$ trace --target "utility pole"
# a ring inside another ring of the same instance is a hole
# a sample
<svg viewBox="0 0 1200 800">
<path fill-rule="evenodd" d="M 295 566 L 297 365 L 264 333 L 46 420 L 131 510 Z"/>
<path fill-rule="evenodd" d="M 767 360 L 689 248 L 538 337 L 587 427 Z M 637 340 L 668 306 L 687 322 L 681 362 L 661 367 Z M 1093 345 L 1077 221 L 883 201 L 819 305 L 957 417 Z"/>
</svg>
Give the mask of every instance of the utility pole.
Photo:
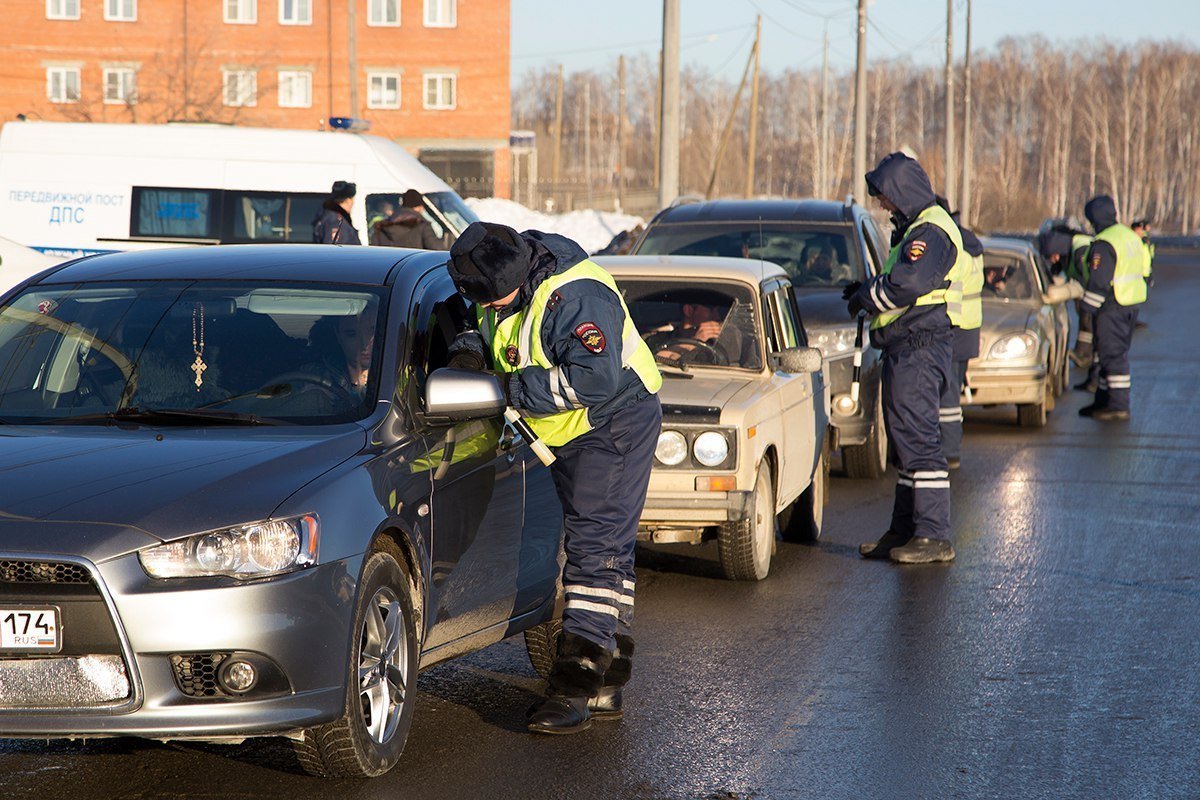
<svg viewBox="0 0 1200 800">
<path fill-rule="evenodd" d="M 556 92 L 554 134 L 554 149 L 552 165 L 552 180 L 555 194 L 559 191 L 559 185 L 561 177 L 562 135 L 563 121 L 562 117 L 564 76 L 563 65 L 559 65 Z"/>
<path fill-rule="evenodd" d="M 828 186 L 829 131 L 828 82 L 828 49 L 829 43 L 827 18 L 825 25 L 823 44 L 821 96 L 821 127 L 818 150 L 819 163 L 817 173 L 817 186 L 814 193 L 819 198 L 829 197 L 830 192 Z"/>
<path fill-rule="evenodd" d="M 720 138 L 706 190 L 705 197 L 711 199 L 714 193 L 719 170 L 736 118 L 741 96 L 746 84 L 757 55 L 757 41 L 747 60 L 744 71 L 734 96 L 732 105 Z"/>
<path fill-rule="evenodd" d="M 659 206 L 665 208 L 678 197 L 680 184 L 679 168 L 680 158 L 680 0 L 663 0 L 663 49 L 662 72 L 662 99 L 660 129 L 661 164 L 658 191 Z"/>
<path fill-rule="evenodd" d="M 945 80 L 945 174 L 942 190 L 953 208 L 954 189 L 956 173 L 954 133 L 955 103 L 952 33 L 953 17 L 953 0 L 947 0 L 946 57 Z"/>
<path fill-rule="evenodd" d="M 618 120 L 617 124 L 618 138 L 616 171 L 617 207 L 619 211 L 624 209 L 624 184 L 626 120 L 625 110 L 626 106 L 626 63 L 624 55 L 620 55 L 619 61 Z"/>
<path fill-rule="evenodd" d="M 349 34 L 349 46 L 348 55 L 351 116 L 355 118 L 359 117 L 358 86 L 356 75 L 357 71 L 356 44 L 356 15 L 355 8 L 357 3 L 351 1 L 348 5 L 348 13 L 347 17 Z"/>
<path fill-rule="evenodd" d="M 589 74 L 584 87 L 584 164 L 585 184 L 589 206 L 590 204 L 593 190 L 591 165 L 591 103 L 590 99 L 591 91 L 591 82 Z"/>
<path fill-rule="evenodd" d="M 189 114 L 189 76 L 190 70 L 188 46 L 188 13 L 187 0 L 184 0 L 182 8 L 182 36 L 183 56 L 182 60 L 183 72 L 182 78 L 183 88 L 183 120 L 188 122 Z"/>
<path fill-rule="evenodd" d="M 962 188 L 960 200 L 961 219 L 966 226 L 972 227 L 971 207 L 972 151 L 972 113 L 971 56 L 971 0 L 967 0 L 966 35 L 966 48 L 964 70 L 964 106 L 963 139 Z"/>
<path fill-rule="evenodd" d="M 333 0 L 328 0 L 327 5 L 327 55 L 326 76 L 328 103 L 328 118 L 335 116 L 334 109 L 333 64 Z"/>
<path fill-rule="evenodd" d="M 661 154 L 662 80 L 663 64 L 662 49 L 658 55 L 658 69 L 655 93 L 654 126 L 654 159 L 653 186 L 657 188 L 660 184 Z"/>
<path fill-rule="evenodd" d="M 858 31 L 855 100 L 854 187 L 855 196 L 861 202 L 865 202 L 866 194 L 865 174 L 867 170 L 866 159 L 866 50 L 867 0 L 858 0 Z"/>
<path fill-rule="evenodd" d="M 753 76 L 751 86 L 750 115 L 748 137 L 748 145 L 746 179 L 744 197 L 748 199 L 753 196 L 756 164 L 756 148 L 758 117 L 760 53 L 761 39 L 761 14 L 756 17 L 756 32 L 753 53 Z"/>
</svg>

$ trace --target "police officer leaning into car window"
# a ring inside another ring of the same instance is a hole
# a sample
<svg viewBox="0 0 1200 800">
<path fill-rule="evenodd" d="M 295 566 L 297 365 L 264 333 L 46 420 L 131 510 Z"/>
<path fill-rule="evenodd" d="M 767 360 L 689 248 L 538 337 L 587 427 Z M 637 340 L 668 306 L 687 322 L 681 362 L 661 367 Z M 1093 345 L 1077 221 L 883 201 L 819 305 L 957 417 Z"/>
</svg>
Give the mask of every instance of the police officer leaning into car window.
<svg viewBox="0 0 1200 800">
<path fill-rule="evenodd" d="M 451 248 L 450 275 L 462 295 L 476 304 L 479 326 L 511 406 L 527 418 L 535 433 L 556 452 L 552 473 L 564 514 L 563 630 L 544 699 L 530 709 L 528 728 L 536 733 L 572 733 L 589 728 L 592 718 L 621 718 L 622 688 L 630 676 L 634 643 L 630 635 L 635 591 L 634 547 L 661 422 L 661 407 L 657 394 L 662 382 L 652 353 L 639 336 L 612 276 L 589 260 L 585 251 L 566 237 L 535 231 L 517 232 L 503 225 L 475 222 L 466 229 Z"/>
<path fill-rule="evenodd" d="M 1145 275 L 1146 253 L 1141 237 L 1130 228 L 1118 222 L 1116 204 L 1110 196 L 1102 195 L 1090 200 L 1085 207 L 1085 214 L 1097 233 L 1089 251 L 1090 274 L 1083 299 L 1094 315 L 1094 344 L 1099 362 L 1098 384 L 1093 404 L 1080 409 L 1079 414 L 1101 421 L 1129 420 L 1131 383 L 1129 353 L 1139 305 L 1146 300 L 1147 293 Z"/>
<path fill-rule="evenodd" d="M 883 351 L 883 384 L 884 418 L 899 470 L 891 525 L 879 540 L 859 546 L 864 558 L 889 559 L 899 563 L 927 563 L 953 560 L 955 552 L 951 544 L 949 473 L 940 435 L 940 399 L 947 384 L 953 382 L 953 326 L 961 323 L 963 282 L 971 265 L 958 227 L 945 209 L 938 205 L 928 177 L 918 162 L 900 152 L 887 155 L 866 177 L 869 191 L 891 215 L 896 231 L 891 252 L 880 274 L 863 285 L 849 284 L 845 292 L 851 317 L 864 310 L 871 317 L 871 343 Z"/>
<path fill-rule="evenodd" d="M 1039 233 L 1037 242 L 1039 250 L 1051 266 L 1053 272 L 1086 286 L 1089 278 L 1088 255 L 1093 238 L 1066 224 L 1054 223 Z M 1098 372 L 1098 367 L 1093 367 L 1094 356 L 1093 347 L 1093 317 L 1091 308 L 1080 299 L 1075 302 L 1079 325 L 1074 348 L 1069 354 L 1072 361 L 1078 366 L 1086 366 L 1094 373 Z M 1074 387 L 1080 390 L 1095 392 L 1096 374 L 1089 374 L 1089 378 Z"/>
</svg>

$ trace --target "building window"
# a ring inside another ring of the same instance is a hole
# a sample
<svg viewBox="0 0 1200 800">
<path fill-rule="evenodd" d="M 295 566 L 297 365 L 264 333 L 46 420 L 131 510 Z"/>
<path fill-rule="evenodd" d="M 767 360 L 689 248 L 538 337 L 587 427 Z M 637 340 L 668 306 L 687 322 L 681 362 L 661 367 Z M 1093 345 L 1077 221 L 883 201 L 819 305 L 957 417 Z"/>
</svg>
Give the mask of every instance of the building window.
<svg viewBox="0 0 1200 800">
<path fill-rule="evenodd" d="M 231 24 L 254 24 L 257 20 L 257 0 L 225 0 L 224 7 L 224 22 Z"/>
<path fill-rule="evenodd" d="M 279 0 L 280 4 L 279 11 L 279 20 L 282 25 L 312 25 L 311 0 Z"/>
<path fill-rule="evenodd" d="M 393 72 L 384 73 L 380 72 L 368 73 L 368 108 L 379 109 L 399 109 L 401 104 L 400 89 L 400 74 Z"/>
<path fill-rule="evenodd" d="M 438 73 L 424 74 L 424 105 L 425 109 L 444 110 L 450 110 L 456 108 L 456 82 L 457 78 L 456 74 Z"/>
<path fill-rule="evenodd" d="M 136 21 L 137 15 L 137 0 L 105 0 L 104 7 L 104 19 L 111 21 Z"/>
<path fill-rule="evenodd" d="M 310 108 L 312 104 L 312 74 L 307 71 L 281 70 L 278 74 L 278 106 L 286 108 Z"/>
<path fill-rule="evenodd" d="M 456 0 L 424 0 L 424 23 L 426 27 L 456 27 Z"/>
<path fill-rule="evenodd" d="M 368 0 L 368 25 L 373 26 L 400 26 L 400 0 Z"/>
<path fill-rule="evenodd" d="M 47 91 L 49 100 L 54 103 L 75 103 L 79 101 L 80 95 L 80 69 L 76 67 L 52 67 L 47 69 Z"/>
<path fill-rule="evenodd" d="M 46 9 L 46 15 L 48 19 L 76 20 L 80 19 L 80 0 L 47 0 Z"/>
<path fill-rule="evenodd" d="M 224 70 L 223 75 L 223 105 L 232 107 L 255 106 L 257 99 L 257 87 L 256 72 L 251 70 Z"/>
<path fill-rule="evenodd" d="M 103 72 L 104 94 L 104 103 L 109 104 L 136 104 L 136 71 L 131 68 L 105 68 Z"/>
</svg>

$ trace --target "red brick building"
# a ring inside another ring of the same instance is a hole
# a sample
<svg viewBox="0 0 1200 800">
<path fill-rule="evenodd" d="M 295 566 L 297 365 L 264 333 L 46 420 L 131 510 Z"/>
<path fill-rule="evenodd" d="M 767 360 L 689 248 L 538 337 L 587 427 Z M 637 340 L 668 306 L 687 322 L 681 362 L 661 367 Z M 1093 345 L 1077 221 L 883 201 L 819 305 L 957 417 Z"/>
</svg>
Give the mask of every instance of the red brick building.
<svg viewBox="0 0 1200 800">
<path fill-rule="evenodd" d="M 112 122 L 208 121 L 252 126 L 321 129 L 332 116 L 369 120 L 371 133 L 399 141 L 465 195 L 510 195 L 509 0 L 1 0 L 0 121 L 23 115 L 30 119 Z"/>
</svg>

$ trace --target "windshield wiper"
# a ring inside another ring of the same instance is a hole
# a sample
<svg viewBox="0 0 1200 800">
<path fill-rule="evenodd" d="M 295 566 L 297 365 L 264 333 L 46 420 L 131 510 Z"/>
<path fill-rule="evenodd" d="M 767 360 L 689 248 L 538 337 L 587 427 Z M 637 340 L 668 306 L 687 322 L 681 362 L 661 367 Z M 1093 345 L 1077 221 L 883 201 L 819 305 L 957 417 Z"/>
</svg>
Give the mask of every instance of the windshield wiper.
<svg viewBox="0 0 1200 800">
<path fill-rule="evenodd" d="M 681 363 L 679 359 L 669 359 L 655 355 L 655 361 L 658 365 L 671 367 L 679 371 L 678 373 L 674 372 L 667 372 L 662 374 L 670 377 L 691 379 L 695 377 L 688 370 L 686 365 Z"/>
<path fill-rule="evenodd" d="M 286 423 L 277 419 L 249 414 L 200 408 L 186 409 L 124 407 L 114 411 L 55 419 L 44 420 L 45 424 L 62 423 L 67 424 L 100 421 L 159 423 L 178 423 L 197 422 L 205 424 L 230 425 L 278 425 Z"/>
</svg>

